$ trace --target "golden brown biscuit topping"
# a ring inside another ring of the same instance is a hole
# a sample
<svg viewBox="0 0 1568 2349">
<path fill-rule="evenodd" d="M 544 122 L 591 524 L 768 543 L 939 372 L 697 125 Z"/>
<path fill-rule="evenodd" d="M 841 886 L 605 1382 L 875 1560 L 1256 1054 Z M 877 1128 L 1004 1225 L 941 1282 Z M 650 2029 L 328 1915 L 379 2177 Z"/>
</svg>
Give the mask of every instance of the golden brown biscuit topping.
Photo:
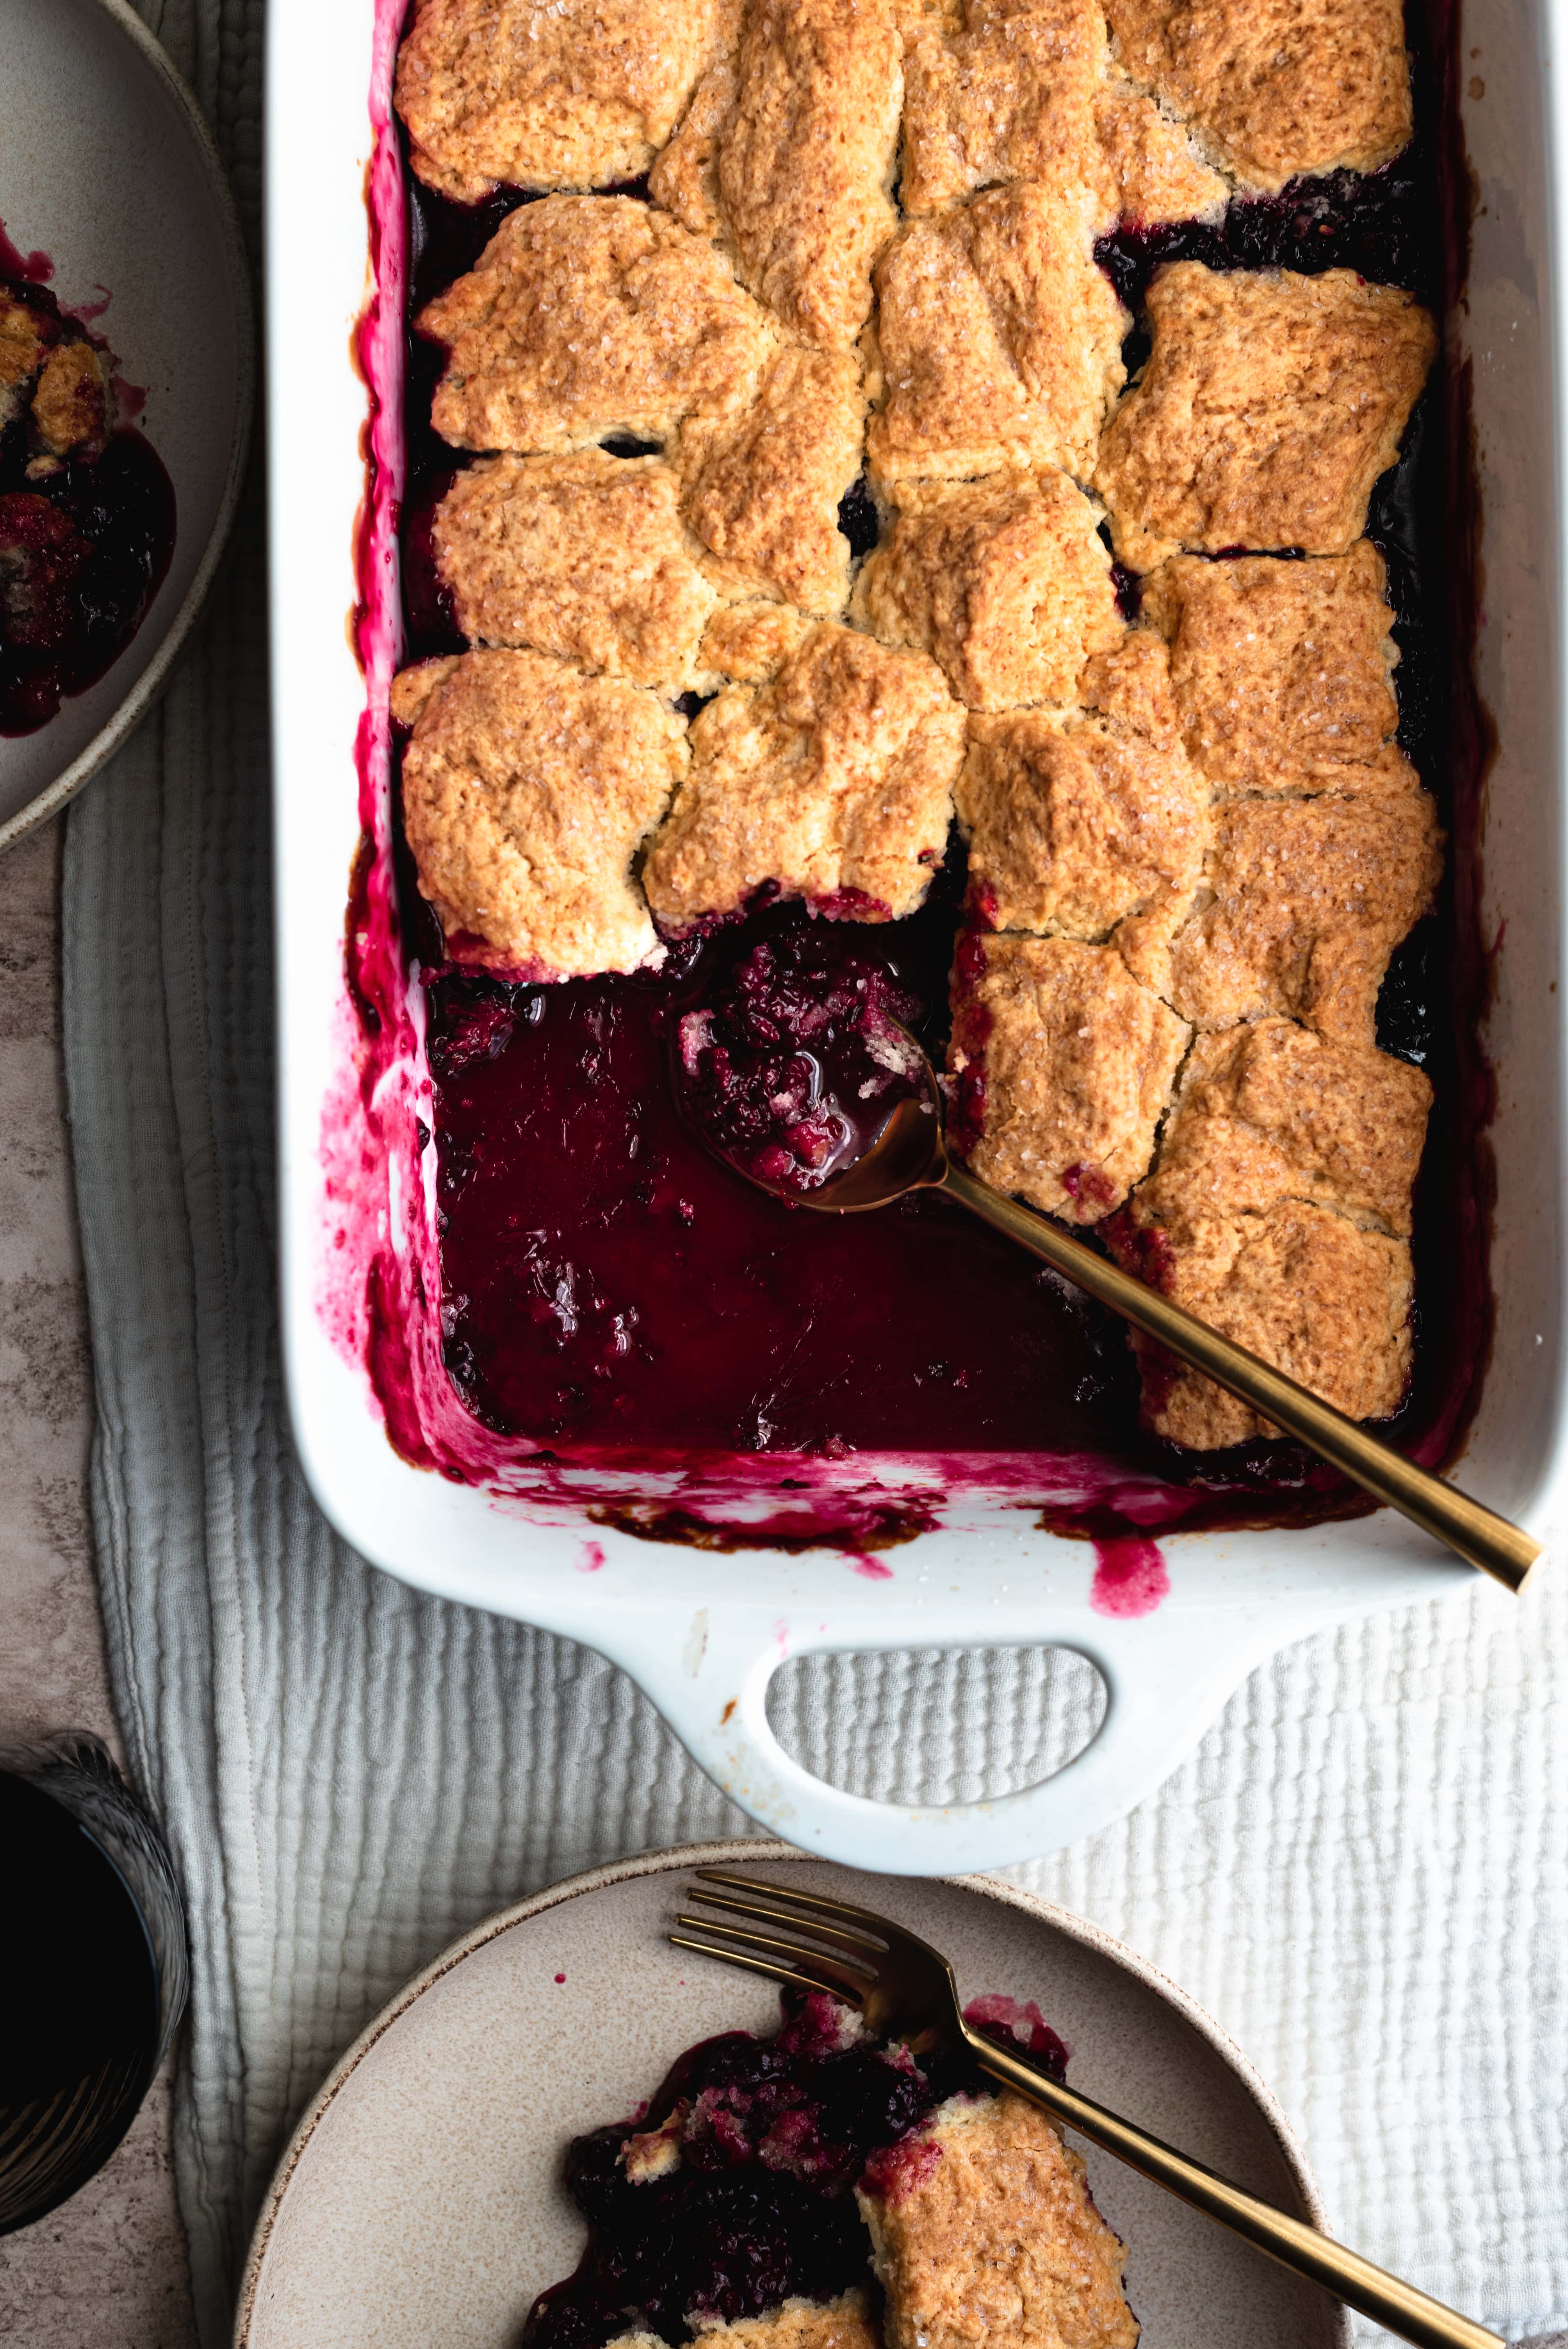
<svg viewBox="0 0 1568 2349">
<path fill-rule="evenodd" d="M 1094 478 L 1110 512 L 1118 552 L 1133 568 L 1149 570 L 1183 549 L 1210 553 L 1298 548 L 1315 555 L 1346 553 L 1364 531 L 1372 484 L 1392 461 L 1438 347 L 1430 316 L 1411 296 L 1336 268 L 1312 278 L 1286 272 L 1212 272 L 1198 262 L 1179 262 L 1158 272 L 1146 297 L 1154 346 L 1147 368 L 1104 434 Z"/>
<path fill-rule="evenodd" d="M 557 978 L 634 968 L 659 951 L 656 935 L 632 878 L 632 856 L 657 823 L 687 762 L 683 727 L 653 695 L 620 679 L 585 677 L 563 662 L 527 651 L 480 650 L 405 671 L 393 686 L 392 716 L 413 730 L 401 763 L 405 823 L 422 892 L 437 911 L 452 957 L 518 978 Z"/>
</svg>

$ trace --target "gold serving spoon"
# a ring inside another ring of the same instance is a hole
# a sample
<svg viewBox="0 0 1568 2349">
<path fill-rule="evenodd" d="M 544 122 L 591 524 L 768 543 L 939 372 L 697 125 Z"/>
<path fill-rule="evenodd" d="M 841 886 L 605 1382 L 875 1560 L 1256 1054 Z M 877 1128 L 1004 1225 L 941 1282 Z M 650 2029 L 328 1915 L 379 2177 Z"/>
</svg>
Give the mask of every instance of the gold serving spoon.
<svg viewBox="0 0 1568 2349">
<path fill-rule="evenodd" d="M 938 1188 L 1338 1468 L 1364 1489 L 1516 1593 L 1522 1589 L 1542 1549 L 1527 1533 L 1402 1455 L 1326 1402 L 1036 1212 L 994 1188 L 950 1158 L 945 1140 L 941 1091 L 930 1062 L 913 1037 L 899 1030 L 912 1054 L 907 1073 L 919 1091 L 897 1102 L 879 1130 L 814 1189 L 799 1190 L 784 1180 L 770 1182 L 713 1146 L 731 1169 L 790 1204 L 835 1214 L 882 1208 L 914 1189 Z"/>
</svg>

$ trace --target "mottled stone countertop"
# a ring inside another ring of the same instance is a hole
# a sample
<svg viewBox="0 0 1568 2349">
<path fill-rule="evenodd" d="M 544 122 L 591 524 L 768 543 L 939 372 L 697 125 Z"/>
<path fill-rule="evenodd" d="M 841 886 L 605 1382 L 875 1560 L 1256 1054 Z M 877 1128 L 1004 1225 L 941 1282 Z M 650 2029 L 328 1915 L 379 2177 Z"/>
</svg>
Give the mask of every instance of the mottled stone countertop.
<svg viewBox="0 0 1568 2349">
<path fill-rule="evenodd" d="M 58 916 L 62 824 L 57 819 L 0 860 L 0 1743 L 16 1742 L 47 1730 L 86 1725 L 118 1744 L 106 1680 L 86 1491 L 92 1398 L 61 1071 Z M 47 2220 L 0 2240 L 0 2338 L 9 2349 L 186 2349 L 194 2341 L 185 2255 L 170 2172 L 169 2082 L 160 2078 L 122 2145 L 97 2178 Z"/>
</svg>

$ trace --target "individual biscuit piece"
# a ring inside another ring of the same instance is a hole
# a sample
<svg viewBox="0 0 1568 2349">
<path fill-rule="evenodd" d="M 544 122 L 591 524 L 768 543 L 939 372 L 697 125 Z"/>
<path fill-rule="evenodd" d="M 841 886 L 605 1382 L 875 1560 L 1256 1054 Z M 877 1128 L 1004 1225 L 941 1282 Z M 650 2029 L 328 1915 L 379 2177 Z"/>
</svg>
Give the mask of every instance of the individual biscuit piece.
<svg viewBox="0 0 1568 2349">
<path fill-rule="evenodd" d="M 698 672 L 697 646 L 717 597 L 697 564 L 679 517 L 679 478 L 657 459 L 618 460 L 596 449 L 552 457 L 498 456 L 459 474 L 435 511 L 431 533 L 433 556 L 463 636 L 482 644 L 531 648 L 676 695 L 693 688 Z"/>
<path fill-rule="evenodd" d="M 913 31 L 906 40 L 901 205 L 908 216 L 942 212 L 989 184 L 1029 180 L 1058 191 L 1079 190 L 1088 219 L 1098 223 L 1108 212 L 1106 168 L 1096 127 L 1096 104 L 1103 80 L 1106 44 L 1103 12 L 1094 0 L 1041 0 L 1022 11 L 989 9 L 971 0 L 966 31 L 944 36 L 935 26 Z"/>
<path fill-rule="evenodd" d="M 109 429 L 108 371 L 102 357 L 90 343 L 84 339 L 57 342 L 45 360 L 32 395 L 30 417 L 38 441 L 46 455 L 57 458 L 101 450 Z"/>
<path fill-rule="evenodd" d="M 1274 191 L 1294 176 L 1346 168 L 1368 172 L 1393 158 L 1412 136 L 1411 94 L 1401 0 L 1108 0 L 1107 9 L 1120 61 L 1130 75 L 1190 120 L 1228 169 L 1250 186 Z"/>
<path fill-rule="evenodd" d="M 1122 1262 L 1191 1312 L 1357 1421 L 1388 1416 L 1403 1400 L 1409 1374 L 1412 1271 L 1408 1245 L 1311 1203 L 1289 1200 L 1258 1214 L 1200 1217 L 1173 1235 L 1147 1218 L 1137 1198 L 1107 1234 Z M 1147 1340 L 1134 1338 L 1143 1373 L 1145 1420 L 1154 1433 L 1190 1448 L 1208 1451 L 1278 1432 L 1246 1405 Z"/>
<path fill-rule="evenodd" d="M 20 411 L 26 391 L 37 373 L 57 331 L 53 321 L 26 303 L 0 290 L 0 430 L 5 428 Z"/>
<path fill-rule="evenodd" d="M 738 683 L 769 683 L 810 633 L 814 624 L 807 616 L 771 601 L 753 600 L 723 606 L 716 612 L 702 639 L 698 659 L 703 669 Z"/>
<path fill-rule="evenodd" d="M 684 479 L 682 511 L 687 525 L 715 559 L 709 571 L 727 594 L 768 595 L 825 616 L 841 614 L 849 591 L 850 546 L 838 528 L 839 505 L 861 470 L 866 401 L 860 364 L 851 353 L 787 347 L 771 361 L 755 403 L 738 416 L 694 416 L 682 431 L 676 460 Z"/>
<path fill-rule="evenodd" d="M 1115 646 L 1126 631 L 1117 609 L 1109 554 L 1099 535 L 1096 510 L 1067 475 L 1047 471 L 997 476 L 982 482 L 910 484 L 894 526 L 863 566 L 856 587 L 855 616 L 885 640 L 918 646 L 939 660 L 955 694 L 974 709 L 995 710 L 1037 702 L 1070 703 L 1087 658 Z"/>
<path fill-rule="evenodd" d="M 1288 1021 L 1267 1019 L 1198 1037 L 1183 1071 L 1179 1098 L 1162 1135 L 1157 1168 L 1139 1190 L 1140 1212 L 1175 1230 L 1205 1218 L 1264 1212 L 1285 1200 L 1310 1201 L 1406 1238 L 1411 1232 L 1411 1193 L 1421 1155 L 1433 1088 L 1421 1070 L 1371 1047 L 1334 1041 Z"/>
<path fill-rule="evenodd" d="M 1230 201 L 1231 183 L 1202 159 L 1186 129 L 1165 115 L 1152 98 L 1114 73 L 1107 78 L 1095 99 L 1095 121 L 1115 217 L 1131 225 L 1146 228 L 1185 220 L 1219 221 Z"/>
<path fill-rule="evenodd" d="M 1097 719 L 1035 710 L 970 719 L 968 751 L 955 792 L 956 810 L 969 839 L 971 889 L 986 920 L 997 929 L 1068 935 L 1115 943 L 1130 968 L 1150 960 L 1180 926 L 1202 876 L 1211 827 L 1207 791 L 1178 744 L 1161 749 L 1130 730 Z"/>
<path fill-rule="evenodd" d="M 720 694 L 692 722 L 692 769 L 646 860 L 644 879 L 650 905 L 666 928 L 686 930 L 706 917 L 738 913 L 762 886 L 863 919 L 898 918 L 919 905 L 944 850 L 952 809 L 952 784 L 963 754 L 964 711 L 950 698 L 936 664 L 918 653 L 888 647 L 860 633 L 828 623 L 814 629 L 769 686 L 736 686 Z"/>
<path fill-rule="evenodd" d="M 1438 347 L 1431 318 L 1409 295 L 1337 268 L 1314 277 L 1284 272 L 1212 272 L 1198 262 L 1179 262 L 1157 272 L 1146 297 L 1153 340 L 1149 365 L 1105 432 L 1094 477 L 1109 510 L 1118 554 L 1143 572 L 1184 548 L 1209 553 L 1294 548 L 1318 554 L 1345 553 L 1363 533 L 1371 487 L 1393 460 Z"/>
<path fill-rule="evenodd" d="M 688 0 L 673 11 L 659 0 L 420 0 L 398 57 L 394 103 L 408 131 L 411 167 L 423 182 L 460 202 L 475 202 L 500 182 L 534 189 L 601 187 L 642 174 L 668 138 L 698 78 L 736 36 L 738 0 Z"/>
<path fill-rule="evenodd" d="M 1017 468 L 1057 467 L 1082 477 L 1089 471 L 1099 430 L 1124 377 L 1119 347 L 1131 323 L 1106 275 L 1096 266 L 1081 208 L 1074 199 L 1021 183 L 984 193 L 959 210 L 912 224 L 878 264 L 880 357 L 886 385 L 885 405 L 872 419 L 868 444 L 872 472 L 885 486 L 921 477 L 965 477 Z"/>
<path fill-rule="evenodd" d="M 1150 1163 L 1156 1133 L 1191 1031 L 1157 997 L 1133 980 L 1115 949 L 1068 938 L 981 935 L 967 941 L 956 986 L 950 1065 L 961 1081 L 959 1123 L 966 1133 L 965 1154 L 975 1172 L 994 1186 L 1075 1223 L 1094 1223 L 1119 1206 Z"/>
<path fill-rule="evenodd" d="M 1441 867 L 1440 835 L 1430 797 L 1408 781 L 1374 791 L 1282 801 L 1250 799 L 1217 809 L 1200 898 L 1167 947 L 1142 940 L 1127 948 L 1130 967 L 1187 1018 L 1205 1029 L 1272 1014 L 1292 1017 L 1339 1040 L 1369 1044 L 1377 996 L 1392 950 L 1429 906 Z"/>
<path fill-rule="evenodd" d="M 872 2240 L 872 2264 L 887 2295 L 882 2331 L 889 2349 L 972 2349 L 978 2341 L 1000 2349 L 1134 2349 L 1140 2330 L 1120 2290 L 1127 2248 L 1101 2217 L 1088 2189 L 1082 2157 L 1066 2147 L 1053 2121 L 1030 2102 L 1006 2093 L 990 2099 L 953 2098 L 939 2107 L 856 2192 Z"/>
<path fill-rule="evenodd" d="M 1356 768 L 1389 771 L 1384 753 L 1399 722 L 1391 674 L 1397 661 L 1382 556 L 1363 539 L 1344 556 L 1293 561 L 1262 557 L 1212 561 L 1181 557 L 1145 581 L 1140 614 L 1170 637 L 1171 686 L 1188 752 L 1212 783 L 1226 794 L 1306 789 L 1328 783 L 1353 789 Z"/>
<path fill-rule="evenodd" d="M 751 0 L 739 48 L 734 115 L 720 138 L 717 180 L 724 217 L 742 282 L 790 327 L 827 348 L 852 345 L 871 313 L 872 264 L 897 224 L 891 195 L 902 98 L 901 38 L 884 0 Z"/>
<path fill-rule="evenodd" d="M 870 2315 L 868 2293 L 854 2288 L 826 2303 L 795 2296 L 756 2315 L 726 2323 L 694 2315 L 688 2318 L 695 2338 L 707 2349 L 882 2349 L 880 2332 Z"/>
<path fill-rule="evenodd" d="M 420 887 L 438 916 L 452 958 L 518 978 L 562 978 L 635 968 L 657 951 L 658 940 L 631 874 L 633 854 L 663 816 L 686 761 L 685 729 L 654 695 L 620 679 L 585 677 L 562 661 L 533 652 L 484 649 L 406 671 L 393 685 L 392 715 L 413 730 L 402 761 L 402 812 Z"/>
<path fill-rule="evenodd" d="M 415 322 L 419 333 L 449 346 L 448 360 L 431 408 L 435 429 L 454 445 L 487 451 L 548 452 L 584 447 L 617 434 L 665 442 L 691 412 L 734 413 L 747 406 L 777 345 L 776 326 L 737 284 L 724 259 L 708 244 L 645 204 L 623 197 L 554 196 L 511 212 L 471 271 L 425 307 Z"/>
</svg>

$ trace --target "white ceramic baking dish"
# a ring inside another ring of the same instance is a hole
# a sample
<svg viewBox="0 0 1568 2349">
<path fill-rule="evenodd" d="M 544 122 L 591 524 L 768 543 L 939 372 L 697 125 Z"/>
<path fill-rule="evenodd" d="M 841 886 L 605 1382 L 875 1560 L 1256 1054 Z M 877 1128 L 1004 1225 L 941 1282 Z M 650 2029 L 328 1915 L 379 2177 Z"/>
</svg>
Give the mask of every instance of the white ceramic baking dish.
<svg viewBox="0 0 1568 2349">
<path fill-rule="evenodd" d="M 960 1493 L 873 1578 L 839 1551 L 714 1553 L 648 1543 L 590 1521 L 568 1475 L 521 1498 L 412 1467 L 393 1449 L 344 1336 L 344 1290 L 329 1262 L 328 1175 L 402 1265 L 432 1261 L 428 1198 L 398 1147 L 423 1102 L 416 997 L 408 1005 L 409 1050 L 387 1067 L 368 1106 L 346 1081 L 345 903 L 361 828 L 356 745 L 377 776 L 378 702 L 397 648 L 383 631 L 366 683 L 353 646 L 356 532 L 366 520 L 373 598 L 396 599 L 391 512 L 363 513 L 371 434 L 385 465 L 397 461 L 394 404 L 372 416 L 356 326 L 371 302 L 371 371 L 394 368 L 400 346 L 397 237 L 369 252 L 366 192 L 386 114 L 397 9 L 367 0 L 273 0 L 269 14 L 267 218 L 281 1100 L 282 1302 L 290 1397 L 300 1453 L 322 1506 L 365 1556 L 418 1587 L 571 1635 L 620 1662 L 648 1692 L 701 1764 L 745 1809 L 790 1841 L 862 1868 L 941 1874 L 1010 1863 L 1075 1840 L 1130 1809 L 1177 1764 L 1244 1674 L 1274 1649 L 1321 1627 L 1392 1606 L 1463 1594 L 1474 1582 L 1389 1514 L 1311 1530 L 1176 1535 L 1166 1541 L 1171 1591 L 1157 1612 L 1126 1620 L 1094 1610 L 1088 1545 L 1044 1535 L 1007 1489 Z M 1564 1041 L 1562 700 L 1563 171 L 1568 117 L 1545 0 L 1470 0 L 1463 33 L 1464 122 L 1479 188 L 1469 300 L 1449 323 L 1460 356 L 1473 362 L 1484 586 L 1480 679 L 1501 745 L 1488 787 L 1482 852 L 1484 934 L 1502 940 L 1485 1042 L 1497 1077 L 1494 1351 L 1460 1473 L 1473 1492 L 1552 1541 L 1563 1508 Z M 780 1661 L 799 1651 L 1052 1643 L 1088 1656 L 1108 1683 L 1109 1709 L 1095 1742 L 1054 1778 L 988 1803 L 943 1808 L 882 1806 L 817 1782 L 781 1749 L 767 1723 L 765 1690 Z M 881 1463 L 883 1490 L 931 1484 L 929 1462 Z"/>
</svg>

